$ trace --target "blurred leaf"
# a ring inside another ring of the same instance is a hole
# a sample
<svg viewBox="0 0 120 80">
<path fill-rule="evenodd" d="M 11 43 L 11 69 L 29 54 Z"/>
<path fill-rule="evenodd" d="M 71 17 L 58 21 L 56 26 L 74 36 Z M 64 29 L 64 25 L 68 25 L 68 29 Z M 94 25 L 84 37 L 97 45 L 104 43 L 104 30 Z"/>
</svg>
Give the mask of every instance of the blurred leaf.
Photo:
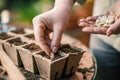
<svg viewBox="0 0 120 80">
<path fill-rule="evenodd" d="M 46 10 L 49 9 L 50 6 L 48 5 L 53 5 L 54 1 L 55 0 L 3 0 L 7 3 L 6 4 L 5 8 L 10 10 L 13 11 L 18 12 L 16 13 L 17 17 L 16 19 L 17 21 L 26 22 L 30 22 L 30 24 L 33 18 L 34 17 L 39 14 L 43 12 L 44 10 L 45 12 L 45 7 L 46 9 Z M 48 6 L 46 7 L 44 6 Z M 13 16 L 14 18 L 14 15 Z"/>
</svg>

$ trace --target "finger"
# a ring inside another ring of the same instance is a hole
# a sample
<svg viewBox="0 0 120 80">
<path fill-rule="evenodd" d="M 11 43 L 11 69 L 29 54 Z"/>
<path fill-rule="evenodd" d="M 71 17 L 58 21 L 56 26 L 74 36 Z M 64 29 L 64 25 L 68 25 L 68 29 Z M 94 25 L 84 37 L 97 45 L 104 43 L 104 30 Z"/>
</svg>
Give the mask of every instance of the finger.
<svg viewBox="0 0 120 80">
<path fill-rule="evenodd" d="M 82 29 L 82 31 L 90 33 L 99 34 L 106 34 L 107 28 L 105 27 L 86 27 Z"/>
<path fill-rule="evenodd" d="M 46 42 L 49 48 L 51 47 L 51 41 L 52 41 L 49 37 L 48 35 L 47 37 L 45 37 Z"/>
<path fill-rule="evenodd" d="M 109 27 L 106 33 L 109 37 L 111 34 L 119 34 L 120 32 L 120 19 L 118 20 L 113 24 Z"/>
<path fill-rule="evenodd" d="M 82 27 L 90 26 L 90 24 L 85 22 L 81 22 L 78 24 L 81 28 Z"/>
<path fill-rule="evenodd" d="M 104 15 L 108 15 L 108 12 L 104 12 L 106 13 L 96 16 L 90 16 L 86 18 L 86 20 L 91 21 L 96 21 L 97 18 Z"/>
<path fill-rule="evenodd" d="M 85 19 L 80 19 L 78 25 L 81 27 L 85 27 L 90 25 L 89 21 L 88 21 Z"/>
<path fill-rule="evenodd" d="M 86 22 L 86 19 L 80 19 L 79 22 Z"/>
<path fill-rule="evenodd" d="M 89 21 L 85 19 L 80 19 L 78 23 L 84 22 L 89 23 Z"/>
<path fill-rule="evenodd" d="M 110 13 L 108 11 L 103 14 L 96 16 L 90 16 L 86 18 L 86 20 L 91 21 L 96 21 L 97 18 L 104 15 L 108 15 Z"/>
<path fill-rule="evenodd" d="M 89 27 L 87 26 L 92 27 L 90 26 L 95 24 L 95 22 L 93 21 L 89 21 L 86 19 L 81 19 L 78 24 L 80 27 Z"/>
<path fill-rule="evenodd" d="M 100 16 L 89 16 L 91 17 L 87 17 L 86 20 L 90 21 L 94 21 Z"/>
<path fill-rule="evenodd" d="M 60 45 L 60 43 L 63 31 L 62 26 L 59 24 L 55 24 L 54 27 L 53 31 L 53 35 L 52 39 L 51 48 L 53 53 L 56 53 Z"/>
<path fill-rule="evenodd" d="M 48 31 L 45 31 L 45 36 L 46 34 L 45 38 L 46 42 L 50 49 L 51 45 L 51 41 L 50 36 L 50 31 L 46 30 Z"/>
<path fill-rule="evenodd" d="M 45 26 L 40 26 L 36 25 L 35 24 L 34 29 L 35 38 L 38 43 L 43 51 L 46 51 L 44 52 L 48 55 L 50 55 L 51 51 L 46 42 L 45 37 L 46 36 L 44 32 L 45 30 Z"/>
</svg>

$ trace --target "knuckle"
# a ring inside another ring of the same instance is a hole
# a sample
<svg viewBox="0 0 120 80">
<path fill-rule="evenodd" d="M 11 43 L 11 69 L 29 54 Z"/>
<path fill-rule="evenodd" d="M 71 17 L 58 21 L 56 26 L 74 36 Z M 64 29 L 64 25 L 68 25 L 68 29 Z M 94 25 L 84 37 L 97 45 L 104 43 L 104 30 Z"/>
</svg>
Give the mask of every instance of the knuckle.
<svg viewBox="0 0 120 80">
<path fill-rule="evenodd" d="M 35 16 L 32 20 L 33 23 L 35 23 L 37 19 Z"/>
<path fill-rule="evenodd" d="M 40 16 L 37 16 L 32 19 L 33 24 L 37 24 L 41 22 L 41 20 L 42 20 Z"/>
</svg>

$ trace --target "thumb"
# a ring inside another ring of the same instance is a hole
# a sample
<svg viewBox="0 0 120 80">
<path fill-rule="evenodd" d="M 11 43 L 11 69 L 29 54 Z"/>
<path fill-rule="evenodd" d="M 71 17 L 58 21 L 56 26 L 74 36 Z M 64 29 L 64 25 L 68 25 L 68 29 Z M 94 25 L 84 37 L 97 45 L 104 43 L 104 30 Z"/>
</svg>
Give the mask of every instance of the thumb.
<svg viewBox="0 0 120 80">
<path fill-rule="evenodd" d="M 55 24 L 53 27 L 53 34 L 51 46 L 51 49 L 53 53 L 56 53 L 60 45 L 61 38 L 63 33 L 63 27 L 59 24 Z"/>
<path fill-rule="evenodd" d="M 109 37 L 111 34 L 116 34 L 120 33 L 120 19 L 118 20 L 113 24 L 109 27 L 106 33 Z"/>
</svg>

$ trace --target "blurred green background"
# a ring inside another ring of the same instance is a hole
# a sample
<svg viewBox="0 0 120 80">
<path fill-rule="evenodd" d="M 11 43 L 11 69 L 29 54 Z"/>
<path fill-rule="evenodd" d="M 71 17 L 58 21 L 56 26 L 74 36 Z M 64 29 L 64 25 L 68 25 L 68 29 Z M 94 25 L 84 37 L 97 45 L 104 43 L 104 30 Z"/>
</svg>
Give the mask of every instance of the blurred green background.
<svg viewBox="0 0 120 80">
<path fill-rule="evenodd" d="M 16 23 L 17 24 L 18 23 L 31 24 L 31 22 L 34 16 L 35 16 L 45 11 L 47 11 L 47 10 L 52 8 L 53 6 L 54 0 L 0 0 L 0 13 L 1 11 L 6 9 L 10 11 L 11 17 L 11 21 L 12 23 Z"/>
</svg>

